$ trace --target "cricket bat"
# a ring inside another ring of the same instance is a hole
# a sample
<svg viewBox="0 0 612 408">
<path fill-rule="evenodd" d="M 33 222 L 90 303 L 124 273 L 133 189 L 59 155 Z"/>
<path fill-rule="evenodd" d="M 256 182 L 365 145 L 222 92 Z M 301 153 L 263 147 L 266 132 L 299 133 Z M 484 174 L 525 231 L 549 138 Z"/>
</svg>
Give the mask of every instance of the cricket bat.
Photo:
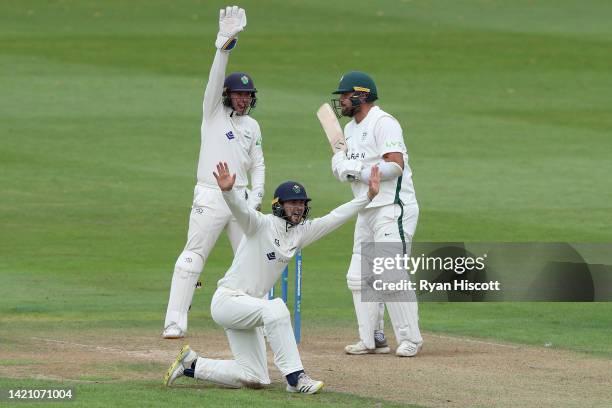
<svg viewBox="0 0 612 408">
<path fill-rule="evenodd" d="M 346 151 L 347 149 L 343 131 L 332 108 L 328 103 L 324 103 L 317 111 L 317 116 L 321 124 L 333 151 L 334 154 L 340 151 Z"/>
</svg>

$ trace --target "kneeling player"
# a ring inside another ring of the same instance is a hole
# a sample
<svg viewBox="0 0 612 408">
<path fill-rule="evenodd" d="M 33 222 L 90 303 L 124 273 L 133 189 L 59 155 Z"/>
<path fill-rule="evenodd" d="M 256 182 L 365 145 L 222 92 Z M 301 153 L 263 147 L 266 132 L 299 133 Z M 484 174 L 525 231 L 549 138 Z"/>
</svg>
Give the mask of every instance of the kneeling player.
<svg viewBox="0 0 612 408">
<path fill-rule="evenodd" d="M 272 206 L 273 214 L 265 215 L 248 207 L 245 201 L 233 188 L 236 175 L 230 175 L 227 163 L 219 163 L 214 174 L 225 201 L 245 234 L 238 248 L 231 267 L 219 282 L 211 304 L 211 314 L 216 323 L 224 327 L 235 360 L 217 360 L 201 357 L 185 345 L 165 375 L 165 385 L 171 385 L 179 376 L 188 376 L 235 388 L 246 386 L 256 387 L 271 384 L 268 373 L 264 332 L 273 351 L 275 364 L 288 381 L 287 391 L 312 394 L 323 388 L 323 382 L 313 380 L 305 374 L 293 333 L 289 311 L 281 299 L 267 300 L 267 295 L 299 247 L 303 248 L 326 235 L 353 217 L 378 194 L 380 179 L 377 166 L 372 167 L 367 195 L 361 196 L 335 209 L 323 217 L 307 221 L 310 201 L 303 186 L 295 182 L 285 182 L 276 189 Z"/>
</svg>

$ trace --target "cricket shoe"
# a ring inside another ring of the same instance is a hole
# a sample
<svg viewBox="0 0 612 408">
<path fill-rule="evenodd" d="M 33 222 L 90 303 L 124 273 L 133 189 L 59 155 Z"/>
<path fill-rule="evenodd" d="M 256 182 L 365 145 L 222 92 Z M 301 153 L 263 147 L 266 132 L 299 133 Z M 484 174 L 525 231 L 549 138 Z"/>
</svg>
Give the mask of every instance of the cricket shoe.
<svg viewBox="0 0 612 408">
<path fill-rule="evenodd" d="M 413 357 L 417 355 L 421 348 L 423 344 L 416 344 L 406 340 L 404 340 L 399 345 L 396 350 L 396 355 L 402 357 Z"/>
<path fill-rule="evenodd" d="M 361 340 L 358 343 L 345 346 L 345 350 L 346 354 L 354 355 L 375 354 L 387 354 L 390 352 L 390 348 L 388 346 L 384 347 L 376 347 L 373 349 L 368 349 Z"/>
<path fill-rule="evenodd" d="M 165 327 L 163 332 L 162 333 L 162 337 L 165 339 L 175 339 L 184 338 L 185 336 L 185 332 L 174 323 L 172 323 Z"/>
<path fill-rule="evenodd" d="M 291 393 L 295 393 L 314 394 L 321 390 L 324 386 L 324 382 L 314 380 L 304 373 L 300 373 L 296 386 L 287 385 L 286 391 Z"/>
<path fill-rule="evenodd" d="M 192 364 L 198 357 L 197 353 L 190 349 L 189 345 L 184 345 L 180 351 L 176 359 L 168 369 L 164 377 L 164 384 L 169 387 L 176 379 L 184 375 L 185 369 L 190 367 Z"/>
</svg>

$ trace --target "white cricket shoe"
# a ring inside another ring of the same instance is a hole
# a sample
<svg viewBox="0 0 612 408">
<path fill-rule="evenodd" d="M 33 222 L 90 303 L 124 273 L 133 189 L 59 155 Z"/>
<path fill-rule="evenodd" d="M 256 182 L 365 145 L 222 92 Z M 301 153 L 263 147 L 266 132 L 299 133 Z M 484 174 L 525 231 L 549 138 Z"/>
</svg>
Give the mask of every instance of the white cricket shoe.
<svg viewBox="0 0 612 408">
<path fill-rule="evenodd" d="M 387 354 L 390 352 L 390 348 L 387 346 L 380 347 L 376 347 L 373 349 L 368 349 L 361 340 L 358 343 L 345 346 L 345 353 L 351 355 L 377 354 Z"/>
<path fill-rule="evenodd" d="M 180 351 L 176 359 L 168 369 L 164 377 L 164 384 L 169 387 L 176 379 L 184 375 L 185 368 L 189 368 L 193 362 L 199 356 L 194 351 L 190 349 L 189 345 L 184 345 Z"/>
<path fill-rule="evenodd" d="M 314 394 L 321 390 L 324 386 L 324 382 L 314 380 L 304 373 L 301 373 L 298 378 L 298 381 L 296 386 L 287 385 L 286 391 L 292 393 L 297 393 Z"/>
<path fill-rule="evenodd" d="M 416 344 L 406 340 L 404 340 L 399 345 L 396 350 L 396 355 L 402 357 L 412 357 L 417 355 L 421 348 L 422 344 Z"/>
<path fill-rule="evenodd" d="M 175 339 L 184 338 L 185 336 L 185 332 L 174 323 L 172 323 L 167 326 L 164 329 L 162 336 L 165 339 Z"/>
</svg>

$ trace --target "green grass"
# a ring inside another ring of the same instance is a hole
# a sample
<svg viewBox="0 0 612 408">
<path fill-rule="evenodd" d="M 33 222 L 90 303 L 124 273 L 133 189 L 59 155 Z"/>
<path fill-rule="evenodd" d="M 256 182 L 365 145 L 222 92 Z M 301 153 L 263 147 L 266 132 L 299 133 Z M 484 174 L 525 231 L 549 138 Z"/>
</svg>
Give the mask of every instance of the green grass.
<svg viewBox="0 0 612 408">
<path fill-rule="evenodd" d="M 104 380 L 84 379 L 80 382 L 64 382 L 0 379 L 0 389 L 6 392 L 7 389 L 18 389 L 73 388 L 74 396 L 68 407 L 106 407 L 111 406 L 134 407 L 156 407 L 200 405 L 213 406 L 244 407 L 242 406 L 259 407 L 284 406 L 291 407 L 324 407 L 328 406 L 347 407 L 405 407 L 406 405 L 335 392 L 329 392 L 308 396 L 289 394 L 281 387 L 277 386 L 263 390 L 228 390 L 200 384 L 166 389 L 157 382 L 136 380 L 128 382 L 104 382 Z M 45 402 L 44 406 L 66 407 L 67 402 Z M 39 406 L 40 402 L 27 403 L 21 401 L 18 406 Z"/>
<path fill-rule="evenodd" d="M 260 100 L 254 114 L 263 129 L 267 172 L 267 203 L 275 186 L 288 178 L 302 180 L 312 197 L 315 217 L 350 198 L 349 187 L 339 185 L 329 170 L 330 151 L 313 113 L 348 69 L 369 71 L 377 82 L 381 106 L 399 119 L 404 129 L 421 212 L 416 239 L 421 241 L 612 242 L 612 147 L 609 102 L 612 98 L 611 3 L 603 1 L 471 1 L 288 2 L 244 0 L 250 22 L 231 58 L 229 70 L 246 70 L 254 76 Z M 174 261 L 184 243 L 198 155 L 202 91 L 213 53 L 218 2 L 106 1 L 4 1 L 0 7 L 0 188 L 0 324 L 24 331 L 96 329 L 158 331 L 161 325 Z M 609 356 L 612 351 L 612 304 L 552 304 L 544 303 L 446 304 L 421 304 L 421 324 L 425 330 L 539 345 L 549 342 L 557 347 Z M 352 224 L 304 251 L 304 331 L 355 325 L 344 277 L 352 244 Z M 211 329 L 208 303 L 212 289 L 230 262 L 231 250 L 224 236 L 212 253 L 203 276 L 205 287 L 195 300 L 191 323 L 195 329 Z M 132 397 L 160 401 L 167 396 L 196 400 L 198 392 L 180 397 L 146 384 L 121 384 Z M 88 404 L 116 391 L 116 384 L 82 385 L 92 397 Z M 288 398 L 277 391 L 257 395 L 241 391 L 227 394 L 232 398 Z M 345 397 L 332 394 L 315 401 L 342 405 Z M 206 389 L 206 393 L 223 399 L 224 392 Z"/>
</svg>

